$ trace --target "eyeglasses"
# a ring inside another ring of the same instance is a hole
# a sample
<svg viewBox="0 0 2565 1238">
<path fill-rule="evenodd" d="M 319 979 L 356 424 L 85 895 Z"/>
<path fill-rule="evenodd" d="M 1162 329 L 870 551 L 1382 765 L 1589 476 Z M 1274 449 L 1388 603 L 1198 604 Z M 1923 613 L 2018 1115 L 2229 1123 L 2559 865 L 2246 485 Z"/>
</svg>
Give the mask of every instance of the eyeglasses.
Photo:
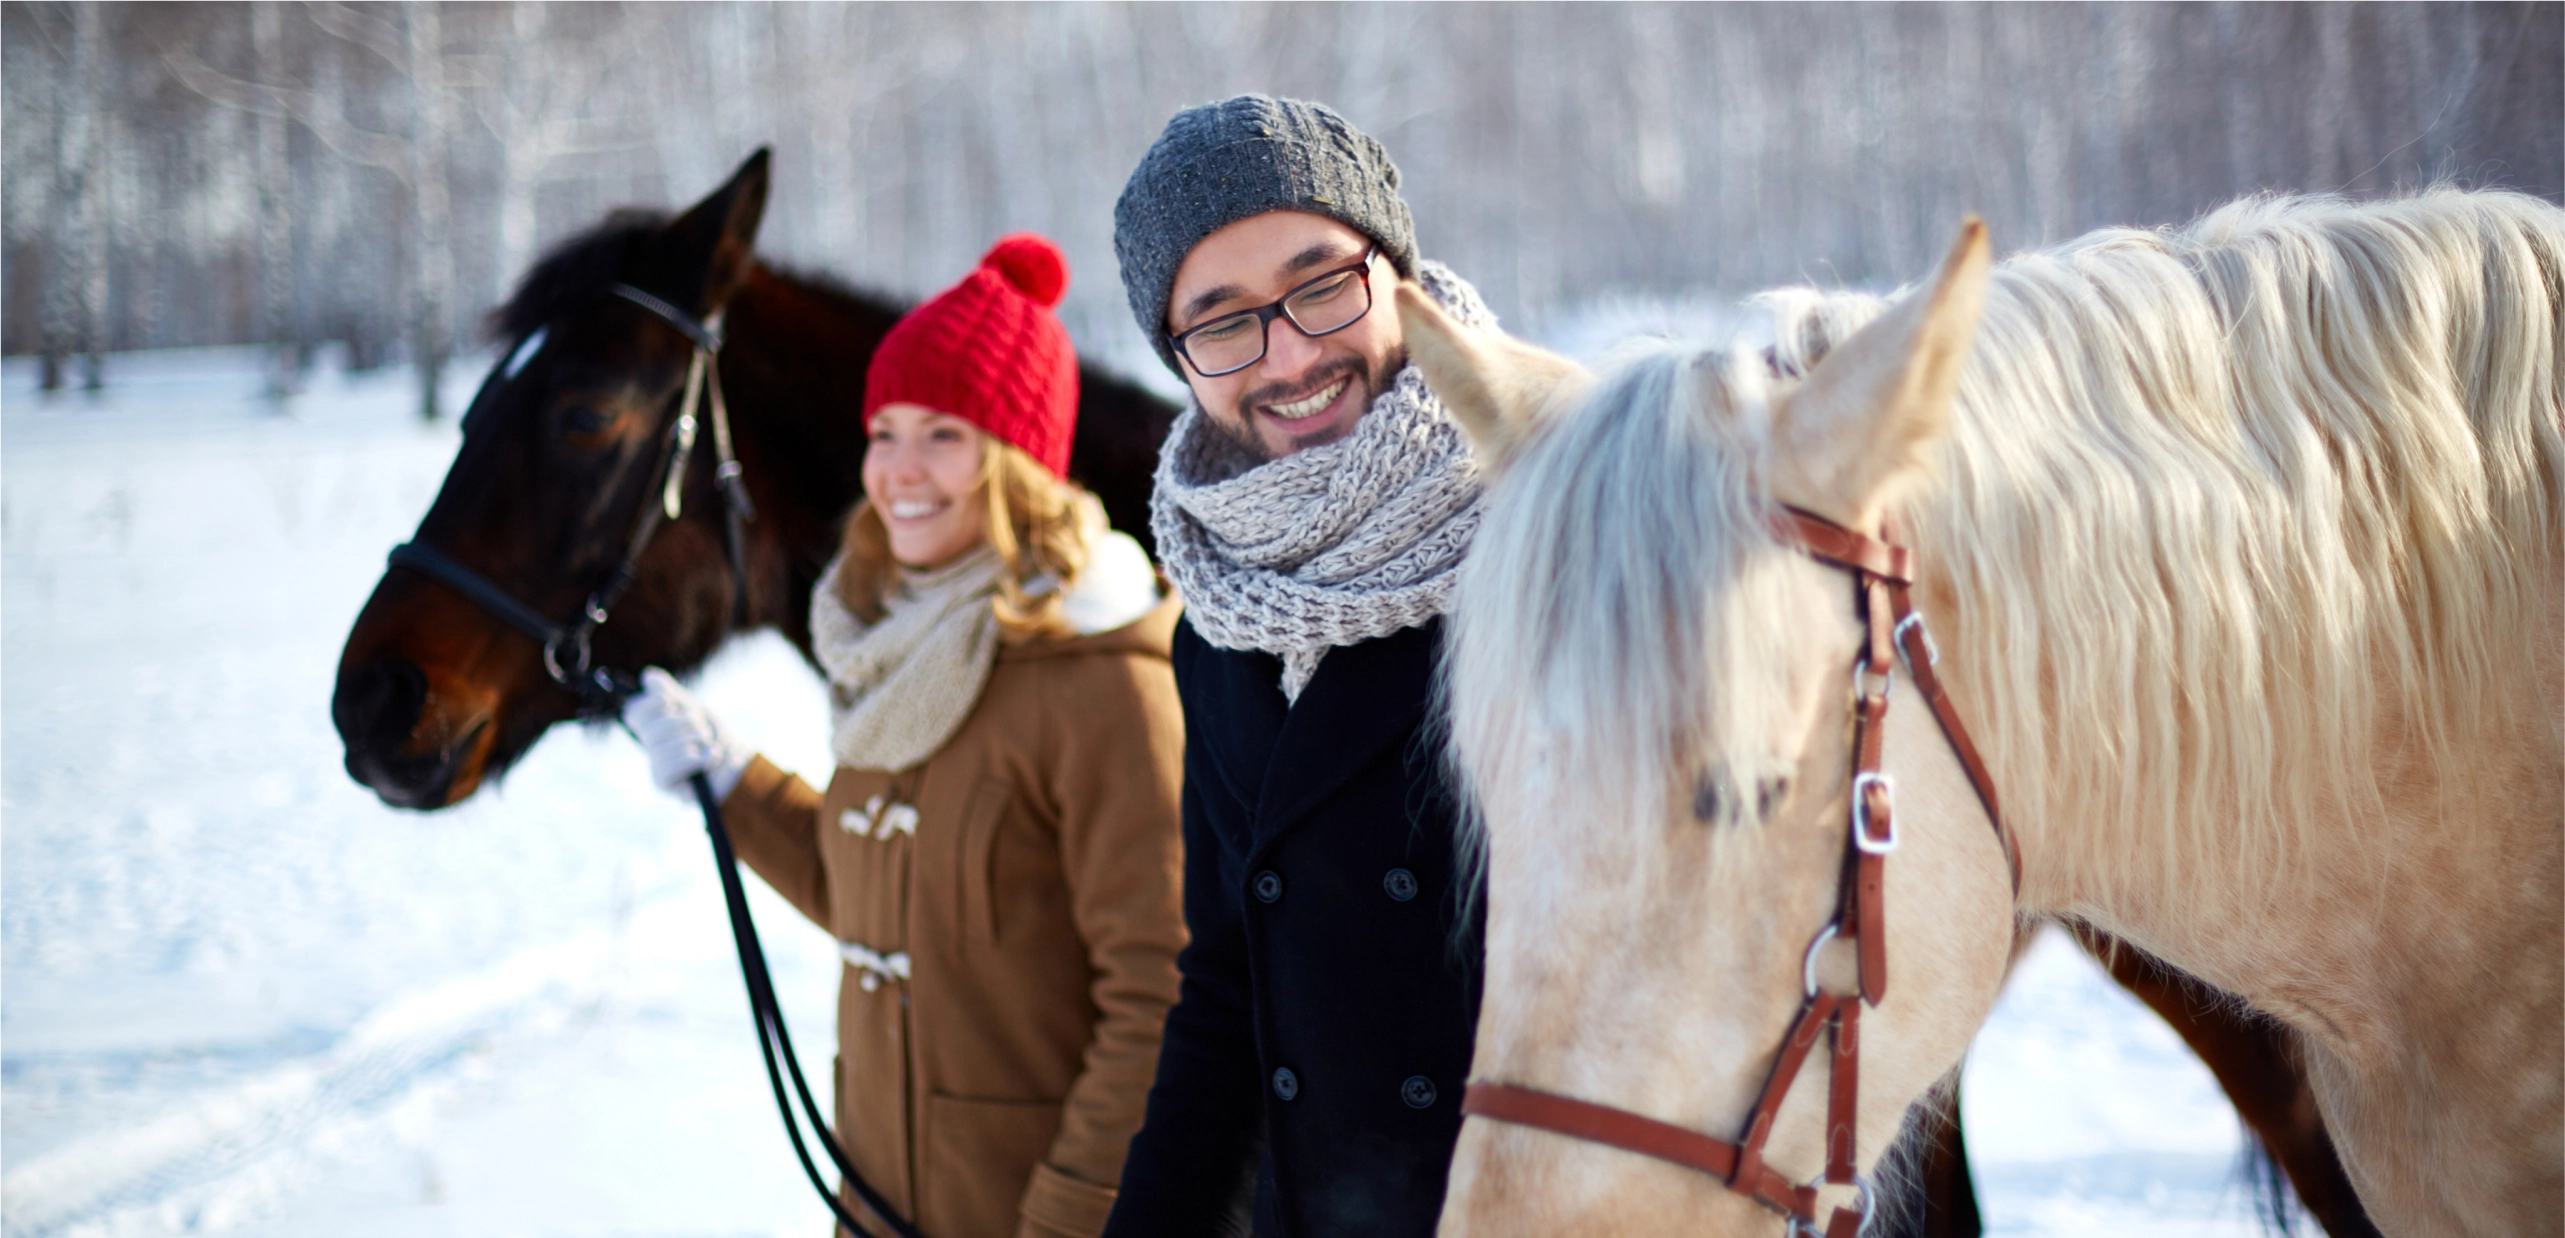
<svg viewBox="0 0 2565 1238">
<path fill-rule="evenodd" d="M 1227 315 L 1171 336 L 1172 345 L 1202 377 L 1216 377 L 1239 371 L 1260 361 L 1266 352 L 1269 326 L 1274 317 L 1285 318 L 1306 337 L 1317 338 L 1345 329 L 1361 319 L 1371 307 L 1372 297 L 1366 269 L 1378 248 L 1368 247 L 1355 263 L 1329 271 L 1301 284 L 1273 303 Z"/>
</svg>

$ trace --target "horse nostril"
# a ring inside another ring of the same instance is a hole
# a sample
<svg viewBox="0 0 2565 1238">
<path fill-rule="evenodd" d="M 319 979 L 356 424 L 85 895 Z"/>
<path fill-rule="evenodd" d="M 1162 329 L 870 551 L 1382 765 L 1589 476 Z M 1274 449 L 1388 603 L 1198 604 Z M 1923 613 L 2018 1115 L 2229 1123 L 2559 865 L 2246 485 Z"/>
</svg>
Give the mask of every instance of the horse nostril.
<svg viewBox="0 0 2565 1238">
<path fill-rule="evenodd" d="M 408 738 L 426 705 L 428 690 L 426 675 L 413 663 L 401 658 L 386 656 L 370 661 L 343 681 L 333 701 L 333 719 L 344 741 L 352 745 L 368 741 L 400 743 Z"/>
</svg>

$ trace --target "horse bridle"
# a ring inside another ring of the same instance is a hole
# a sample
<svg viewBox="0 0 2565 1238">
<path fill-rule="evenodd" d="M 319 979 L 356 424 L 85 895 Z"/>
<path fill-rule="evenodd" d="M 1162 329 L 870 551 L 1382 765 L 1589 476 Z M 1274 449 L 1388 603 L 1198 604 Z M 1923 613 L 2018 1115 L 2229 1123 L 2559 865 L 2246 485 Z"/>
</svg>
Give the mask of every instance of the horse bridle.
<svg viewBox="0 0 2565 1238">
<path fill-rule="evenodd" d="M 647 310 L 685 336 L 694 347 L 677 415 L 668 432 L 656 480 L 660 500 L 651 503 L 648 490 L 621 562 L 583 604 L 578 620 L 557 625 L 479 574 L 431 546 L 413 541 L 392 548 L 389 564 L 423 573 L 455 589 L 541 644 L 544 668 L 554 681 L 578 695 L 582 717 L 618 718 L 623 702 L 639 690 L 633 673 L 592 666 L 591 639 L 637 576 L 639 559 L 662 524 L 682 515 L 683 488 L 697 435 L 695 408 L 708 391 L 717 465 L 714 477 L 725 501 L 726 551 L 734 583 L 734 626 L 746 619 L 745 524 L 755 517 L 733 449 L 716 360 L 723 342 L 718 323 L 698 320 L 658 296 L 623 283 L 610 292 Z M 868 1232 L 827 1187 L 794 1119 L 796 1099 L 846 1186 L 899 1238 L 923 1238 L 856 1170 L 839 1140 L 826 1134 L 827 1126 L 793 1050 L 741 881 L 737 858 L 706 774 L 698 771 L 687 780 L 705 821 L 759 1038 L 764 1067 L 794 1150 L 815 1192 L 848 1233 Z M 492 384 L 513 374 L 503 361 L 476 399 L 487 398 Z"/>
<path fill-rule="evenodd" d="M 1732 1142 L 1614 1107 L 1499 1082 L 1473 1079 L 1465 1090 L 1462 1112 L 1607 1145 L 1701 1171 L 1780 1213 L 1793 1235 L 1854 1238 L 1872 1205 L 1869 1187 L 1855 1172 L 1854 1138 L 1858 1096 L 1859 1014 L 1883 998 L 1887 981 L 1884 933 L 1884 862 L 1899 842 L 1892 810 L 1893 783 L 1880 766 L 1894 664 L 1900 655 L 1963 766 L 2003 848 L 2017 897 L 2020 883 L 2019 851 L 1998 810 L 1993 782 L 1936 674 L 1937 650 L 1910 598 L 1913 576 L 1909 550 L 1795 509 L 1786 509 L 1780 533 L 1807 555 L 1851 572 L 1868 637 L 1853 667 L 1856 727 L 1848 829 L 1837 914 L 1811 940 L 1802 964 L 1804 999 L 1740 1138 Z M 1788 1091 L 1822 1032 L 1832 1045 L 1823 1173 L 1811 1184 L 1797 1185 L 1763 1159 L 1763 1150 Z M 1817 955 L 1838 937 L 1856 944 L 1858 992 L 1836 995 L 1816 982 Z M 1821 1232 L 1815 1222 L 1818 1187 L 1831 1184 L 1856 1187 L 1855 1204 L 1835 1209 Z"/>
<path fill-rule="evenodd" d="M 682 516 L 685 484 L 698 433 L 696 409 L 708 392 L 716 460 L 715 483 L 724 500 L 726 558 L 733 580 L 733 624 L 745 624 L 748 600 L 745 525 L 756 517 L 734 449 L 716 361 L 723 342 L 718 320 L 700 320 L 654 294 L 620 282 L 610 292 L 642 308 L 684 335 L 693 348 L 677 415 L 667 431 L 656 475 L 659 500 L 651 503 L 648 490 L 619 564 L 582 604 L 579 616 L 568 624 L 557 624 L 441 550 L 420 541 L 404 542 L 389 551 L 388 565 L 413 569 L 453 588 L 541 644 L 543 666 L 552 680 L 578 697 L 582 716 L 612 716 L 637 685 L 632 673 L 593 666 L 592 638 L 638 575 L 639 560 L 662 525 Z"/>
</svg>

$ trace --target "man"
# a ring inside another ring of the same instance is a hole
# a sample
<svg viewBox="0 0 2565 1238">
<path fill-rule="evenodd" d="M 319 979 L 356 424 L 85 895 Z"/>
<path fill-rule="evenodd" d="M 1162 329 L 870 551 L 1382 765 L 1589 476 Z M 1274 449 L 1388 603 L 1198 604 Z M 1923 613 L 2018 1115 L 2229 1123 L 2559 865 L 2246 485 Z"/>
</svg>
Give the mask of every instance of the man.
<svg viewBox="0 0 2565 1238">
<path fill-rule="evenodd" d="M 1187 606 L 1172 654 L 1188 731 L 1183 798 L 1187 947 L 1143 1129 L 1134 1137 L 1107 1234 L 1132 1238 L 1236 1233 L 1250 1217 L 1255 1235 L 1428 1235 L 1440 1208 L 1472 1047 L 1481 946 L 1453 850 L 1456 810 L 1431 713 L 1442 614 L 1480 514 L 1480 486 L 1463 437 L 1405 358 L 1391 290 L 1410 277 L 1467 324 L 1494 325 L 1471 287 L 1418 254 L 1397 171 L 1383 147 L 1323 105 L 1247 95 L 1178 113 L 1133 174 L 1116 208 L 1116 254 L 1138 323 L 1195 398 L 1169 434 L 1153 498 L 1153 524 L 1166 569 Z"/>
</svg>

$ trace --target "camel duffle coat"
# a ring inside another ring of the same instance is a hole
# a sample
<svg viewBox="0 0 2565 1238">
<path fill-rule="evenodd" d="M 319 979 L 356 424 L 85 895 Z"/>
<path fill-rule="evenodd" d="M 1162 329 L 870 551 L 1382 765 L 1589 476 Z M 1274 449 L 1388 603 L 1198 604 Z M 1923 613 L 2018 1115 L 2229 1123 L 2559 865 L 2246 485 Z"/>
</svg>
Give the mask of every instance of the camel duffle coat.
<svg viewBox="0 0 2565 1238">
<path fill-rule="evenodd" d="M 1179 986 L 1175 958 L 1185 943 L 1179 810 L 1184 730 L 1168 654 L 1178 606 L 1170 599 L 1128 626 L 1091 635 L 1002 645 L 978 702 L 953 738 L 921 765 L 901 772 L 838 768 L 824 793 L 758 757 L 722 806 L 740 858 L 841 944 L 837 1132 L 858 1172 L 931 1238 L 1064 1238 L 1101 1232 L 1156 1068 L 1162 1024 Z M 849 1213 L 874 1223 L 861 1201 L 841 1190 Z"/>
</svg>

